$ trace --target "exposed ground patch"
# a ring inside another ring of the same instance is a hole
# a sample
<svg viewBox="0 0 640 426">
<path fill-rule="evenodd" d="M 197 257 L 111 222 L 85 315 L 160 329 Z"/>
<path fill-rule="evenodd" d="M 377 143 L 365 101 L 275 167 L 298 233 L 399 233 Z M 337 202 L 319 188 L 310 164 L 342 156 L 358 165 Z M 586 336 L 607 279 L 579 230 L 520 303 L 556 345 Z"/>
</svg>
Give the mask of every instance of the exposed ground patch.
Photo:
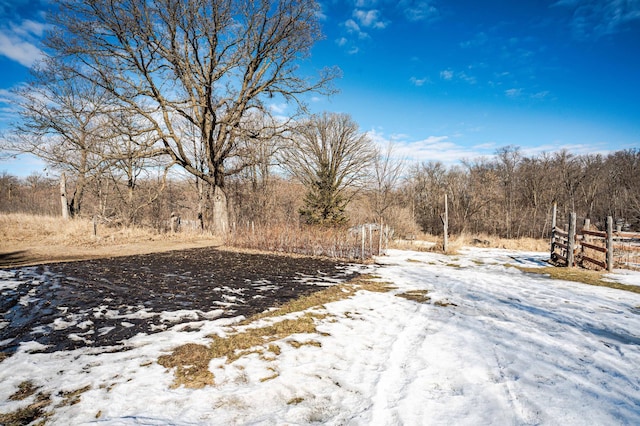
<svg viewBox="0 0 640 426">
<path fill-rule="evenodd" d="M 21 284 L 0 288 L 0 361 L 15 350 L 20 343 L 31 341 L 41 344 L 42 352 L 69 350 L 87 346 L 123 348 L 123 341 L 138 334 L 159 332 L 183 323 L 191 323 L 223 317 L 251 316 L 321 290 L 328 284 L 341 282 L 356 275 L 350 265 L 325 259 L 231 252 L 206 247 L 187 250 L 18 268 L 10 271 Z"/>
</svg>

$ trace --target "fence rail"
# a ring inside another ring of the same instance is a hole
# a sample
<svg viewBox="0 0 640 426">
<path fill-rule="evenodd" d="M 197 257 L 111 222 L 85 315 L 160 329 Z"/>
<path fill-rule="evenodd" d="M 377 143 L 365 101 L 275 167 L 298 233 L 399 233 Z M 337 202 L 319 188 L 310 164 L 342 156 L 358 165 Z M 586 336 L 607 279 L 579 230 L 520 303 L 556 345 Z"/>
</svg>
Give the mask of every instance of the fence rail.
<svg viewBox="0 0 640 426">
<path fill-rule="evenodd" d="M 568 218 L 568 225 L 566 230 L 561 229 L 556 226 L 556 206 L 554 205 L 552 224 L 551 253 L 551 261 L 557 264 L 570 267 L 578 266 L 588 268 L 599 268 L 611 271 L 615 267 L 640 270 L 640 233 L 613 231 L 613 217 L 607 217 L 607 231 L 599 231 L 591 229 L 590 221 L 586 218 L 584 226 L 580 229 L 576 229 L 576 213 L 571 213 Z"/>
</svg>

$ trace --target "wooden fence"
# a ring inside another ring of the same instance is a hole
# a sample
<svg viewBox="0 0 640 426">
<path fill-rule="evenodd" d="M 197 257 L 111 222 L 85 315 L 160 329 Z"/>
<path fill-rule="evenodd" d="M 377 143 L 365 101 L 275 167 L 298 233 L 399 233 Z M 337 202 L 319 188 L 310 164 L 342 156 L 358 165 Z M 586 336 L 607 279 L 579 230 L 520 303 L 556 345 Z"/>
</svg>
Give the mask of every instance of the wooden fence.
<svg viewBox="0 0 640 426">
<path fill-rule="evenodd" d="M 590 269 L 604 269 L 610 271 L 615 267 L 640 270 L 640 233 L 622 232 L 619 228 L 614 231 L 612 216 L 607 218 L 606 231 L 593 230 L 587 218 L 581 230 L 576 228 L 576 213 L 570 213 L 565 229 L 561 229 L 556 226 L 556 212 L 554 207 L 552 222 L 551 255 L 551 261 L 559 265 L 572 267 L 578 266 Z"/>
</svg>

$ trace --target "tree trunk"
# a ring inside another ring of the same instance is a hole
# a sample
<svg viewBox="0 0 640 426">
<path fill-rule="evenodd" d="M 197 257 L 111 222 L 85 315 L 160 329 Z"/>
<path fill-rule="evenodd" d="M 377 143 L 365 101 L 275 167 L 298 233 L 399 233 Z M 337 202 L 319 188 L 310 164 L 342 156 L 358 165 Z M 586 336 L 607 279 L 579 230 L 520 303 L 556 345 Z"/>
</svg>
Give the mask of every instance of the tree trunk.
<svg viewBox="0 0 640 426">
<path fill-rule="evenodd" d="M 213 190 L 212 203 L 211 207 L 212 211 L 211 224 L 213 234 L 217 236 L 224 236 L 229 232 L 228 219 L 228 208 L 226 195 L 222 187 L 214 185 Z"/>
<path fill-rule="evenodd" d="M 64 220 L 69 220 L 69 205 L 67 200 L 66 177 L 65 173 L 62 173 L 60 179 L 60 184 L 61 204 L 61 208 L 62 216 Z"/>
</svg>

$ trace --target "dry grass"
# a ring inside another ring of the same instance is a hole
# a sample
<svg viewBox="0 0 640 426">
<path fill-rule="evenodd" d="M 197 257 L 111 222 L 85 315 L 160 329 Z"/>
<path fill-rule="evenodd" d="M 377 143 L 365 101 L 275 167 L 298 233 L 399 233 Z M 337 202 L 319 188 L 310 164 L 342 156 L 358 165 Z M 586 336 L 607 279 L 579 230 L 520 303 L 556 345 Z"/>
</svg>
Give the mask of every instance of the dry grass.
<svg viewBox="0 0 640 426">
<path fill-rule="evenodd" d="M 24 381 L 18 386 L 18 390 L 13 394 L 9 398 L 9 400 L 14 401 L 18 401 L 23 400 L 36 393 L 39 388 L 29 381 Z"/>
<path fill-rule="evenodd" d="M 453 235 L 449 237 L 447 255 L 457 254 L 462 247 L 469 246 L 506 249 L 524 251 L 549 251 L 549 241 L 542 239 L 525 238 L 509 239 L 484 234 L 474 235 L 464 233 L 459 235 Z M 443 240 L 441 236 L 422 235 L 420 240 L 412 241 L 397 241 L 392 244 L 393 248 L 443 253 Z"/>
<path fill-rule="evenodd" d="M 71 391 L 62 392 L 60 395 L 63 397 L 63 401 L 58 404 L 56 408 L 67 406 L 71 406 L 76 404 L 80 402 L 82 394 L 90 390 L 92 386 L 88 385 L 85 387 Z"/>
<path fill-rule="evenodd" d="M 528 268 L 515 266 L 524 272 L 548 275 L 552 279 L 564 280 L 578 282 L 590 285 L 612 288 L 628 291 L 636 293 L 640 293 L 640 287 L 611 282 L 603 280 L 602 277 L 606 272 L 596 271 L 577 268 L 556 267 L 552 266 L 539 268 Z"/>
<path fill-rule="evenodd" d="M 94 233 L 94 226 L 92 220 L 85 218 L 76 218 L 72 220 L 65 220 L 60 217 L 44 216 L 24 214 L 0 214 L 0 238 L 5 242 L 36 241 L 53 245 L 84 246 L 96 247 L 95 246 L 123 244 L 144 241 L 178 241 L 197 240 L 202 238 L 202 234 L 189 232 L 171 233 L 161 233 L 149 228 L 112 226 L 105 224 L 98 224 L 96 236 Z"/>
<path fill-rule="evenodd" d="M 427 303 L 432 299 L 427 295 L 429 290 L 412 290 L 403 293 L 397 294 L 397 296 L 405 299 L 419 303 Z"/>
<path fill-rule="evenodd" d="M 212 336 L 212 342 L 209 346 L 189 344 L 178 347 L 171 354 L 162 356 L 158 359 L 158 363 L 167 368 L 174 368 L 175 379 L 172 387 L 200 388 L 215 384 L 213 373 L 208 368 L 210 361 L 214 359 L 224 359 L 228 364 L 248 354 L 255 353 L 263 355 L 267 352 L 270 357 L 277 357 L 281 350 L 275 342 L 296 334 L 318 334 L 316 327 L 317 320 L 325 318 L 324 314 L 305 312 L 310 309 L 322 307 L 324 304 L 348 298 L 358 291 L 386 292 L 392 289 L 389 283 L 374 281 L 372 276 L 362 276 L 343 284 L 329 287 L 313 294 L 289 302 L 274 310 L 256 315 L 238 324 L 234 331 L 224 337 Z M 296 348 L 307 345 L 321 347 L 320 342 L 313 340 L 300 342 L 292 339 L 286 342 Z M 272 319 L 272 324 L 261 327 L 251 327 L 257 320 Z M 294 313 L 302 313 L 296 318 L 282 318 L 282 316 Z"/>
<path fill-rule="evenodd" d="M 9 413 L 0 413 L 0 425 L 4 426 L 23 425 L 31 424 L 42 425 L 46 424 L 48 418 L 52 413 L 44 411 L 51 403 L 50 394 L 37 391 L 41 388 L 28 381 L 20 383 L 17 391 L 8 398 L 11 401 L 20 401 L 25 400 L 35 394 L 34 401 L 25 407 L 19 409 Z M 74 405 L 80 402 L 81 395 L 92 388 L 89 386 L 84 387 L 73 391 L 62 392 L 58 394 L 64 398 L 55 408 Z"/>
<path fill-rule="evenodd" d="M 159 233 L 150 229 L 131 227 L 109 227 L 103 224 L 98 226 L 97 237 L 93 233 L 93 223 L 90 219 L 80 218 L 66 221 L 59 217 L 41 216 L 22 214 L 0 214 L 0 267 L 21 266 L 51 262 L 138 254 L 205 246 L 220 245 L 221 241 L 210 236 L 194 233 Z"/>
<path fill-rule="evenodd" d="M 0 413 L 0 425 L 6 426 L 23 425 L 29 424 L 41 419 L 46 419 L 47 415 L 44 410 L 51 402 L 49 394 L 40 393 L 36 395 L 34 402 L 25 407 L 9 413 Z M 9 400 L 16 401 L 21 401 L 30 397 L 36 393 L 39 388 L 31 382 L 27 381 L 21 383 L 17 391 L 9 397 Z M 43 420 L 38 424 L 43 424 L 47 420 Z"/>
<path fill-rule="evenodd" d="M 315 315 L 307 313 L 296 319 L 285 319 L 264 327 L 246 329 L 229 335 L 225 337 L 213 336 L 213 342 L 208 346 L 192 344 L 183 345 L 175 350 L 172 354 L 163 356 L 158 359 L 158 363 L 167 368 L 176 368 L 173 387 L 178 387 L 182 385 L 189 388 L 198 388 L 214 384 L 214 377 L 207 367 L 212 359 L 225 359 L 226 363 L 231 363 L 244 356 L 251 353 L 257 353 L 262 354 L 266 350 L 274 354 L 280 350 L 274 350 L 273 342 L 294 334 L 308 334 L 317 333 L 315 325 Z"/>
</svg>

